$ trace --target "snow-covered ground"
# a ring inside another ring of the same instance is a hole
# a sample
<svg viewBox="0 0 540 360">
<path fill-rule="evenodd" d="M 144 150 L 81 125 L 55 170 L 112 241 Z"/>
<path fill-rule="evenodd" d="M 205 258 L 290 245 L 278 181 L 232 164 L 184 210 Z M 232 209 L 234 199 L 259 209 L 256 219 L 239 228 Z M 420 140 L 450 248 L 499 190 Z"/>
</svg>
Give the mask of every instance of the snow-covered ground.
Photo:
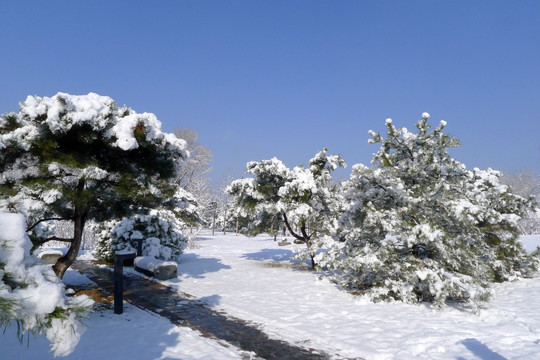
<svg viewBox="0 0 540 360">
<path fill-rule="evenodd" d="M 540 278 L 495 285 L 494 297 L 488 308 L 477 313 L 466 312 L 455 309 L 434 310 L 430 306 L 395 303 L 370 303 L 359 297 L 338 290 L 333 284 L 302 267 L 290 264 L 291 246 L 281 247 L 269 237 L 248 238 L 232 235 L 210 235 L 206 233 L 201 236 L 198 249 L 186 251 L 180 262 L 178 279 L 164 282 L 182 291 L 199 297 L 209 305 L 260 325 L 269 335 L 310 348 L 324 350 L 337 358 L 396 359 L 539 359 L 540 348 Z M 68 359 L 239 359 L 243 353 L 233 347 L 226 347 L 189 329 L 175 326 L 159 316 L 142 311 L 128 305 L 123 315 L 114 315 L 111 310 L 93 313 L 87 322 L 88 328 L 76 350 Z M 19 345 L 14 334 L 15 330 L 12 326 L 0 339 L 1 359 L 49 359 L 47 340 L 43 338 L 31 339 L 29 348 Z M 529 237 L 523 240 L 529 250 L 534 250 L 540 243 L 540 237 Z M 76 279 L 78 274 L 69 272 L 68 281 Z"/>
<path fill-rule="evenodd" d="M 88 327 L 73 353 L 60 359 L 79 360 L 106 360 L 110 359 L 123 360 L 178 359 L 186 360 L 193 359 L 240 359 L 242 352 L 228 344 L 221 344 L 216 341 L 202 337 L 200 333 L 189 328 L 172 325 L 168 320 L 152 313 L 141 310 L 125 303 L 123 315 L 115 315 L 112 309 L 104 309 L 93 312 L 85 322 Z M 11 360 L 39 360 L 54 359 L 49 350 L 50 342 L 43 336 L 26 335 L 21 346 L 16 337 L 16 325 L 11 325 L 4 334 L 0 333 L 0 359 Z M 64 278 L 66 282 L 73 284 L 84 284 L 89 279 L 69 269 Z"/>
</svg>

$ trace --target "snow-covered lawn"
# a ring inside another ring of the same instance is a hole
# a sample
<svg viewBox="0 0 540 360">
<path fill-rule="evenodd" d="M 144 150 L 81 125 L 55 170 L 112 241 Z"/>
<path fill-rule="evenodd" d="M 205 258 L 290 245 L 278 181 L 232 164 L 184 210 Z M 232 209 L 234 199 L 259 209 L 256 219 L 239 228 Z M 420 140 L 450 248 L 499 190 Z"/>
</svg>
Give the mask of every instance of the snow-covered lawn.
<svg viewBox="0 0 540 360">
<path fill-rule="evenodd" d="M 540 353 L 540 278 L 495 285 L 495 297 L 487 309 L 475 314 L 450 308 L 439 311 L 423 305 L 416 306 L 397 303 L 369 303 L 359 297 L 339 291 L 333 284 L 300 266 L 290 265 L 291 246 L 281 247 L 269 237 L 248 238 L 234 235 L 210 235 L 206 233 L 201 236 L 198 249 L 186 251 L 181 259 L 178 278 L 162 282 L 203 299 L 208 305 L 260 325 L 270 336 L 333 354 L 338 358 L 395 359 L 537 359 Z M 87 321 L 88 329 L 75 351 L 68 359 L 240 359 L 241 351 L 232 347 L 226 347 L 187 328 L 175 326 L 163 318 L 127 305 L 124 315 L 114 315 L 111 310 L 94 312 Z M 48 352 L 48 343 L 44 337 L 30 338 L 30 347 L 20 346 L 15 338 L 13 325 L 0 339 L 1 359 L 42 359 L 53 358 Z M 527 248 L 533 250 L 540 242 L 540 236 L 526 239 Z M 69 271 L 67 280 L 78 281 L 77 274 Z"/>
<path fill-rule="evenodd" d="M 233 235 L 221 236 L 201 236 L 199 249 L 187 251 L 182 258 L 178 280 L 165 282 L 183 291 L 204 299 L 208 304 L 241 318 L 251 320 L 259 324 L 272 336 L 345 357 L 362 357 L 368 359 L 503 359 L 538 359 L 540 352 L 540 278 L 496 285 L 494 298 L 488 309 L 475 314 L 454 309 L 435 310 L 428 306 L 416 306 L 399 303 L 369 303 L 359 297 L 340 291 L 327 280 L 321 280 L 312 272 L 290 266 L 291 246 L 281 247 L 269 237 L 247 238 Z M 540 237 L 530 239 L 526 247 L 534 249 L 534 241 L 539 244 Z"/>
</svg>

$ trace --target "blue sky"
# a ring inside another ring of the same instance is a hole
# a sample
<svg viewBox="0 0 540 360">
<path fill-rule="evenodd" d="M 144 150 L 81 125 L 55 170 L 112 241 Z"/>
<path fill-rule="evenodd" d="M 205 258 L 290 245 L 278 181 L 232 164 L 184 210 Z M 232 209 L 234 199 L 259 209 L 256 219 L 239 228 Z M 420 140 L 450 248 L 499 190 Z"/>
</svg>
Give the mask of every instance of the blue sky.
<svg viewBox="0 0 540 360">
<path fill-rule="evenodd" d="M 506 171 L 525 169 L 540 173 L 540 22 L 540 1 L 122 1 L 52 1 L 4 1 L 0 3 L 1 28 L 0 37 L 0 113 L 15 110 L 27 95 L 51 96 L 60 91 L 75 94 L 94 92 L 112 97 L 121 105 L 128 105 L 138 112 L 154 112 L 168 132 L 180 126 L 197 130 L 202 143 L 214 152 L 212 176 L 216 185 L 227 171 L 234 177 L 242 177 L 247 161 L 277 157 L 291 167 L 306 162 L 323 147 L 343 155 L 348 164 L 369 163 L 378 146 L 368 144 L 368 130 L 384 131 L 385 118 L 391 117 L 396 125 L 413 129 L 422 112 L 430 112 L 433 124 L 444 118 L 448 123 L 446 130 L 463 142 L 452 154 L 469 167 L 494 168 Z M 338 175 L 348 176 L 349 170 Z"/>
</svg>

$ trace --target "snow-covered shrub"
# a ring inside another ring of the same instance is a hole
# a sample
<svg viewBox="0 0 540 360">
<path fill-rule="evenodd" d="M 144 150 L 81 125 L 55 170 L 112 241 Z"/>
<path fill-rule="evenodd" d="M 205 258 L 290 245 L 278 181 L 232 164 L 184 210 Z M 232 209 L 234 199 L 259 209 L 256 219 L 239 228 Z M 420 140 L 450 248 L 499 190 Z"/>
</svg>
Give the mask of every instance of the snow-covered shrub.
<svg viewBox="0 0 540 360">
<path fill-rule="evenodd" d="M 178 260 L 186 245 L 187 241 L 186 237 L 182 234 L 183 226 L 182 222 L 178 220 L 172 212 L 167 210 L 152 210 L 147 214 L 137 214 L 131 217 L 122 219 L 120 222 L 114 221 L 103 222 L 95 227 L 95 236 L 98 240 L 95 255 L 102 260 L 110 262 L 114 261 L 114 254 L 118 251 L 136 251 L 137 244 L 134 240 L 139 239 L 143 239 L 143 243 L 142 248 L 144 256 L 152 256 L 159 259 L 168 260 Z"/>
<path fill-rule="evenodd" d="M 30 255 L 31 242 L 26 234 L 26 222 L 24 216 L 20 214 L 0 213 L 0 279 L 0 327 L 15 321 L 19 326 L 19 336 L 28 331 L 35 333 L 43 333 L 51 342 L 51 350 L 55 356 L 65 356 L 72 352 L 82 335 L 84 328 L 80 321 L 80 317 L 90 310 L 93 302 L 86 295 L 75 297 L 66 298 L 64 286 L 57 277 L 50 266 L 44 265 L 36 258 Z"/>
<path fill-rule="evenodd" d="M 389 118 L 386 123 L 388 137 L 384 139 L 378 134 L 370 131 L 372 143 L 381 143 L 380 149 L 374 156 L 372 169 L 360 164 L 354 166 L 349 181 L 343 185 L 347 207 L 340 220 L 339 230 L 334 235 L 335 241 L 321 257 L 321 265 L 336 271 L 336 278 L 345 287 L 367 291 L 374 300 L 430 301 L 442 305 L 448 300 L 471 301 L 478 304 L 489 298 L 489 282 L 515 279 L 528 274 L 537 265 L 526 253 L 518 239 L 517 221 L 531 206 L 530 202 L 511 193 L 508 187 L 499 183 L 500 173 L 492 170 L 483 171 L 476 169 L 470 171 L 448 154 L 448 149 L 459 145 L 458 140 L 443 133 L 446 124 L 443 120 L 433 131 L 429 131 L 428 114 L 424 112 L 422 120 L 417 123 L 418 133 L 411 133 L 404 128 L 396 129 Z"/>
</svg>

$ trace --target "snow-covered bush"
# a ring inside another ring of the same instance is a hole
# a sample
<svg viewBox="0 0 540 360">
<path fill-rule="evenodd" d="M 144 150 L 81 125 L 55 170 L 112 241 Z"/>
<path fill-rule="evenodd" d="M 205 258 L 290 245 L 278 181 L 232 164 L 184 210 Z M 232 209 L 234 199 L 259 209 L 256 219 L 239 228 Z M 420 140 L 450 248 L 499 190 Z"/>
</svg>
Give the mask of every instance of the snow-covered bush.
<svg viewBox="0 0 540 360">
<path fill-rule="evenodd" d="M 120 222 L 114 221 L 110 221 L 102 223 L 96 226 L 95 235 L 98 241 L 95 254 L 98 258 L 111 263 L 114 259 L 114 254 L 118 251 L 136 251 L 137 243 L 133 240 L 143 239 L 142 251 L 144 256 L 152 256 L 159 259 L 168 260 L 178 260 L 186 245 L 187 241 L 186 237 L 182 234 L 183 226 L 181 221 L 177 220 L 175 216 L 171 211 L 163 210 L 153 210 L 146 214 L 137 214 L 128 218 L 124 218 Z"/>
<path fill-rule="evenodd" d="M 343 286 L 354 289 L 367 290 L 374 300 L 401 300 L 409 302 L 428 301 L 443 305 L 447 300 L 470 301 L 479 304 L 488 299 L 490 282 L 509 280 L 524 276 L 534 269 L 536 263 L 526 253 L 518 239 L 517 221 L 531 206 L 530 202 L 511 193 L 508 187 L 499 183 L 500 173 L 492 170 L 483 171 L 476 169 L 471 171 L 450 156 L 447 150 L 460 144 L 456 139 L 443 133 L 446 122 L 442 121 L 433 131 L 429 131 L 428 114 L 424 113 L 422 119 L 416 125 L 418 133 L 413 133 L 404 128 L 396 129 L 389 118 L 386 123 L 387 139 L 371 131 L 371 143 L 381 143 L 379 151 L 373 156 L 373 169 L 360 164 L 354 166 L 349 181 L 343 185 L 347 207 L 341 218 L 334 242 L 320 260 L 321 265 L 336 271 L 336 278 Z"/>
<path fill-rule="evenodd" d="M 51 342 L 51 350 L 55 356 L 65 356 L 72 352 L 82 335 L 84 328 L 80 321 L 81 316 L 90 310 L 93 302 L 86 295 L 66 298 L 64 286 L 55 275 L 50 266 L 44 265 L 36 258 L 30 255 L 31 242 L 26 234 L 26 221 L 22 214 L 0 213 L 0 270 L 0 326 L 5 326 L 12 322 L 17 323 L 20 337 L 27 331 L 35 333 L 43 333 Z"/>
</svg>

